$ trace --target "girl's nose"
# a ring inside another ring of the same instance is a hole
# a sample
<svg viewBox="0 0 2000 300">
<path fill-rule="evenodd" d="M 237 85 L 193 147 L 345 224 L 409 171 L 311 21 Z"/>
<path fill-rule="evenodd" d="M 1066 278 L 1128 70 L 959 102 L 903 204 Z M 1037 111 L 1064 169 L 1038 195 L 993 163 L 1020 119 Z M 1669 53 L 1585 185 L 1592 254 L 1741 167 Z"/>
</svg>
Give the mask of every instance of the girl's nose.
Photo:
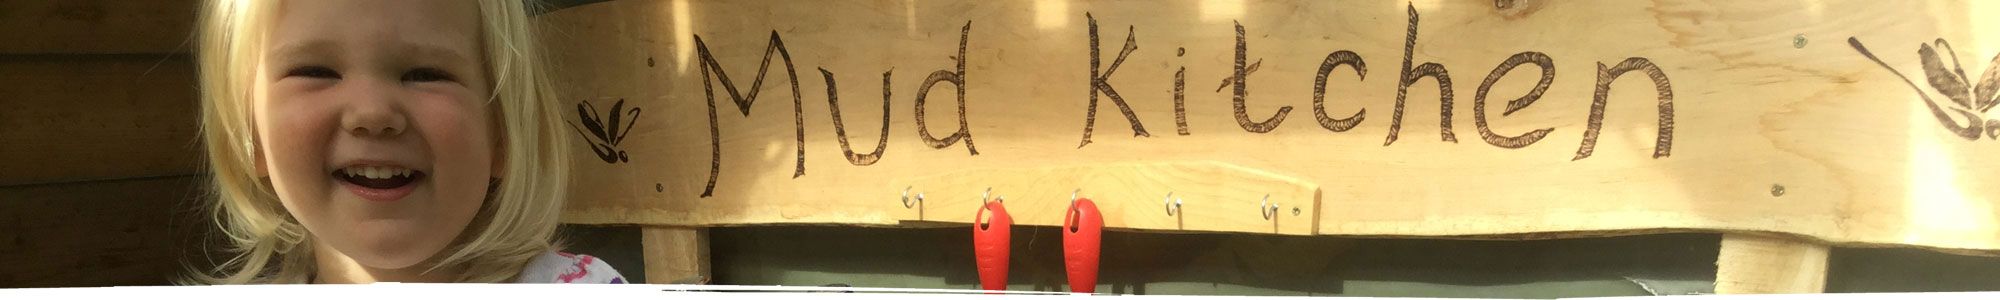
<svg viewBox="0 0 2000 300">
<path fill-rule="evenodd" d="M 355 92 L 350 105 L 341 118 L 343 128 L 353 135 L 363 137 L 392 137 L 408 130 L 408 122 L 403 110 L 403 97 L 399 85 L 393 83 L 371 82 L 362 82 Z"/>
</svg>

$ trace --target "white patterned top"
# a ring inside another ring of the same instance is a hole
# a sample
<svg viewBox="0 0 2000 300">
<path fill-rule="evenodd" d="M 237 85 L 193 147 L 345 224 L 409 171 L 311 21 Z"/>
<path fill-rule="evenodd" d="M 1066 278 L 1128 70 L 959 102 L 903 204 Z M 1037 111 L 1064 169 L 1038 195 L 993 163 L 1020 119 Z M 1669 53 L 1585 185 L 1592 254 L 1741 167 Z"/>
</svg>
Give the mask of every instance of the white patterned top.
<svg viewBox="0 0 2000 300">
<path fill-rule="evenodd" d="M 554 251 L 550 251 L 533 258 L 525 267 L 515 283 L 603 283 L 620 284 L 627 283 L 623 276 L 607 263 L 593 256 Z"/>
</svg>

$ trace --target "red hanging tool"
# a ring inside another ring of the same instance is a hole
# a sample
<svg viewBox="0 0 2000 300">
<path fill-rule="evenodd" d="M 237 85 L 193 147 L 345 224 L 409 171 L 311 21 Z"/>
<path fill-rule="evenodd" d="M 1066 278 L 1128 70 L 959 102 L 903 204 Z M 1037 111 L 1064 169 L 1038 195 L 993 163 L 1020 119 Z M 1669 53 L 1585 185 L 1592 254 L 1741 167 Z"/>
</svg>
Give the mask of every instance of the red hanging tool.
<svg viewBox="0 0 2000 300">
<path fill-rule="evenodd" d="M 1069 283 L 1073 292 L 1093 294 L 1097 279 L 1100 257 L 1103 217 L 1092 201 L 1088 199 L 1079 198 L 1074 200 L 1066 213 L 1063 231 L 1065 264 Z"/>
<path fill-rule="evenodd" d="M 982 205 L 975 216 L 973 228 L 977 268 L 982 288 L 986 290 L 1005 290 L 1007 286 L 1007 275 L 1010 258 L 1010 236 L 1011 218 L 1004 208 L 1001 201 L 990 201 Z M 991 219 L 980 225 L 980 221 L 989 210 L 992 211 Z"/>
</svg>

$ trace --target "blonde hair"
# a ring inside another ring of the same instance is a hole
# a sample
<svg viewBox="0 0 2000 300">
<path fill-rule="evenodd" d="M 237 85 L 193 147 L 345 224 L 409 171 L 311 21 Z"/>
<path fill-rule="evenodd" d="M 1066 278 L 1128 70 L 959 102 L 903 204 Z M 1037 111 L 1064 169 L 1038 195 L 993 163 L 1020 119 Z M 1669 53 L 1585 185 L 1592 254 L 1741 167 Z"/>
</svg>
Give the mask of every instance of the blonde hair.
<svg viewBox="0 0 2000 300">
<path fill-rule="evenodd" d="M 554 237 L 563 199 L 567 193 L 570 155 L 566 135 L 562 134 L 560 110 L 527 14 L 529 4 L 522 0 L 480 0 L 480 40 L 496 113 L 502 147 L 497 150 L 506 164 L 473 222 L 443 253 L 431 270 L 447 266 L 464 266 L 459 282 L 499 282 L 513 279 L 531 258 L 555 248 Z M 201 110 L 200 126 L 212 183 L 213 211 L 217 224 L 227 236 L 232 257 L 210 271 L 194 271 L 189 283 L 226 284 L 255 283 L 305 283 L 315 271 L 311 241 L 304 227 L 284 209 L 271 186 L 256 174 L 254 128 L 251 119 L 252 86 L 266 36 L 271 33 L 277 0 L 204 0 L 197 36 L 197 53 Z"/>
</svg>

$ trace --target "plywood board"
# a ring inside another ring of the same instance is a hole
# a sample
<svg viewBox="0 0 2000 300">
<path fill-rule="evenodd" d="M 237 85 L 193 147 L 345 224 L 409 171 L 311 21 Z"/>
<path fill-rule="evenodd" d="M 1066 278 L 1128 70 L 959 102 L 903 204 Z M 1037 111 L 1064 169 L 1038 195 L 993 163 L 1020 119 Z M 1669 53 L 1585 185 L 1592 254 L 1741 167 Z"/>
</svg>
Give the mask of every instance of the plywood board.
<svg viewBox="0 0 2000 300">
<path fill-rule="evenodd" d="M 977 212 L 987 201 L 1000 201 L 1015 225 L 1063 226 L 1075 201 L 1089 199 L 1104 217 L 1104 226 L 1114 228 L 1177 231 L 1207 231 L 1310 235 L 1316 229 L 1313 223 L 1319 197 L 1317 185 L 1302 180 L 1219 163 L 1124 163 L 1062 167 L 982 169 L 891 180 L 890 187 L 901 186 L 909 192 L 898 195 L 896 202 L 904 204 L 904 211 L 892 215 L 899 221 L 974 223 Z"/>
<path fill-rule="evenodd" d="M 658 1 L 624 0 L 575 7 L 543 15 L 575 136 L 579 186 L 565 215 L 572 222 L 708 226 L 783 223 L 904 225 L 901 181 L 1028 168 L 1115 168 L 1131 164 L 1219 163 L 1308 182 L 1319 189 L 1314 233 L 1352 236 L 1465 236 L 1665 231 L 1775 232 L 1842 245 L 1896 245 L 1974 251 L 2000 250 L 1994 179 L 2000 177 L 2000 122 L 1992 121 L 1995 39 L 2000 4 L 1975 1 L 1268 1 Z M 1140 196 L 1098 199 L 1152 209 L 1167 190 L 1078 185 L 1081 190 Z M 1062 201 L 1061 193 L 1038 192 L 1037 201 Z M 1208 185 L 1239 185 L 1219 177 Z"/>
</svg>

